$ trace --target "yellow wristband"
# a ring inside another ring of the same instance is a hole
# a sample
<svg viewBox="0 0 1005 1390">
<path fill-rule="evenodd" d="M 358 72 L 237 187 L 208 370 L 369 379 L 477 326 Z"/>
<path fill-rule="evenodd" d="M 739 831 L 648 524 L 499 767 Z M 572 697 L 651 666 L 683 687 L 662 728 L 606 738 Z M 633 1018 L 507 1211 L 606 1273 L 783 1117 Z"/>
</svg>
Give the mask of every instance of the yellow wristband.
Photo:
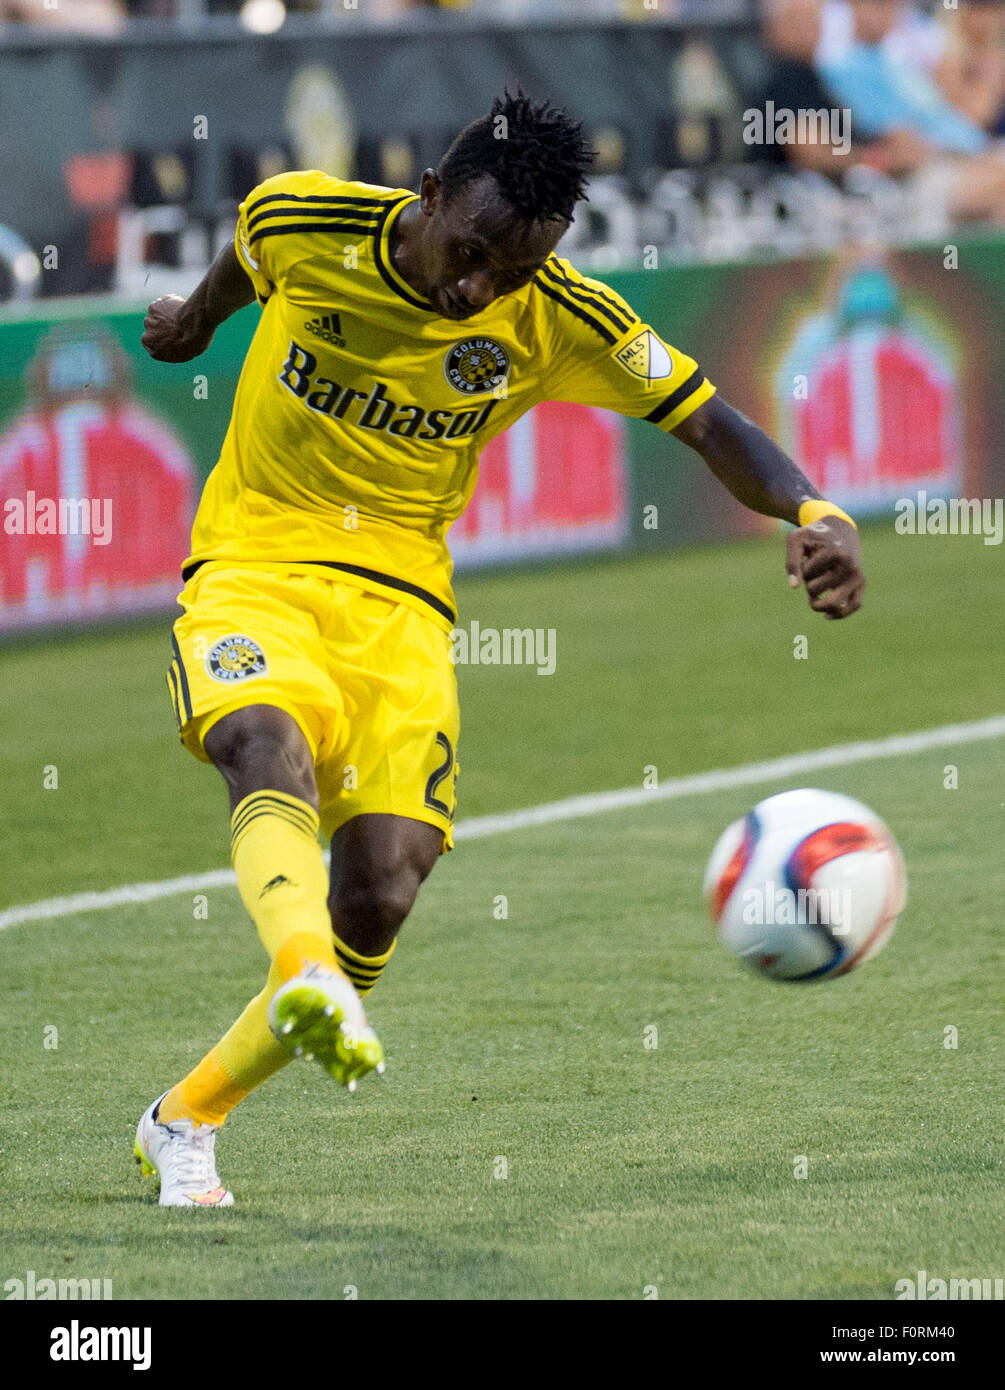
<svg viewBox="0 0 1005 1390">
<path fill-rule="evenodd" d="M 808 499 L 801 503 L 798 512 L 798 521 L 800 526 L 806 526 L 829 516 L 836 516 L 846 521 L 856 529 L 855 523 L 849 515 L 836 505 L 823 499 Z"/>
</svg>

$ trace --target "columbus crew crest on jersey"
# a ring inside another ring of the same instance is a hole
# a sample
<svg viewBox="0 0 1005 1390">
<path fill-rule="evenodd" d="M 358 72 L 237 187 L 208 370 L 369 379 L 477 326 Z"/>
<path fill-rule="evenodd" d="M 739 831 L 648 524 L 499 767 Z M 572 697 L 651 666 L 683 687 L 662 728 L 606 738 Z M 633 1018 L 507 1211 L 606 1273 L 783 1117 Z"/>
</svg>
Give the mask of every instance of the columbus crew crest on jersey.
<svg viewBox="0 0 1005 1390">
<path fill-rule="evenodd" d="M 219 681 L 230 683 L 265 673 L 268 669 L 265 655 L 261 648 L 253 639 L 241 634 L 233 634 L 218 641 L 210 648 L 205 661 L 206 669 L 210 676 Z"/>
<path fill-rule="evenodd" d="M 444 371 L 447 381 L 459 392 L 470 394 L 492 390 L 506 377 L 510 366 L 509 355 L 497 341 L 484 337 L 474 337 L 455 343 L 444 359 Z"/>
</svg>

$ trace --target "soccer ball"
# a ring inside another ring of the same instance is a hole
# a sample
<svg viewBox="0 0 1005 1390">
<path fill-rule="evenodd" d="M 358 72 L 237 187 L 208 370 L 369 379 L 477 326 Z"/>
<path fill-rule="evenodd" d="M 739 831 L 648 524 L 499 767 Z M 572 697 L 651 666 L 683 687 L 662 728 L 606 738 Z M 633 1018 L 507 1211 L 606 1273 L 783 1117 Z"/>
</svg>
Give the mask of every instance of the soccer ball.
<svg viewBox="0 0 1005 1390">
<path fill-rule="evenodd" d="M 880 950 L 889 937 L 907 898 L 902 854 L 884 822 L 866 806 L 850 797 L 822 790 L 798 789 L 772 796 L 758 803 L 746 816 L 730 825 L 718 840 L 707 866 L 704 885 L 706 900 L 720 940 L 749 969 L 778 981 L 807 981 L 828 979 L 847 973 Z"/>
</svg>

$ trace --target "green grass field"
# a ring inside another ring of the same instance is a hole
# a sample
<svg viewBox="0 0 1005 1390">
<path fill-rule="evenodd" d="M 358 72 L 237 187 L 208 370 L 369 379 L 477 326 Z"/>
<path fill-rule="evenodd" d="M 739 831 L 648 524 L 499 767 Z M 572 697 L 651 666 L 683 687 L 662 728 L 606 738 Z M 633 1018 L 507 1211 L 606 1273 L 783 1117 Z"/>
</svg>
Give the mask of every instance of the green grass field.
<svg viewBox="0 0 1005 1390">
<path fill-rule="evenodd" d="M 309 1064 L 293 1064 L 234 1113 L 217 1145 L 223 1174 L 239 1203 L 228 1211 L 161 1211 L 131 1160 L 132 1130 L 145 1104 L 192 1065 L 261 986 L 266 958 L 232 888 L 210 891 L 208 921 L 194 919 L 191 895 L 12 927 L 1 933 L 3 1093 L 1 1278 L 111 1277 L 116 1298 L 389 1298 L 639 1298 L 653 1285 L 661 1298 L 890 1298 L 899 1277 L 1001 1276 L 1001 916 L 1005 871 L 1005 740 L 986 740 L 831 770 L 810 780 L 864 799 L 889 820 L 907 857 L 911 901 L 886 951 L 847 979 L 811 987 L 778 986 L 742 974 L 713 939 L 700 899 L 701 872 L 716 834 L 757 799 L 798 781 L 767 783 L 462 842 L 428 882 L 370 1009 L 390 1058 L 387 1082 L 367 1081 L 351 1101 Z M 870 581 L 865 610 L 847 623 L 825 623 L 785 586 L 780 541 L 467 580 L 458 585 L 465 623 L 556 628 L 559 669 L 550 678 L 516 667 L 462 667 L 461 818 L 641 783 L 647 765 L 664 778 L 1003 713 L 1000 554 L 975 538 L 902 538 L 873 528 L 863 534 Z M 227 806 L 219 778 L 178 749 L 164 681 L 167 623 L 14 648 L 5 655 L 0 750 L 6 771 L 0 906 L 226 866 Z M 793 660 L 796 635 L 809 636 L 809 659 Z M 43 768 L 58 768 L 58 790 L 43 789 Z M 958 767 L 958 790 L 944 788 L 946 764 Z M 508 898 L 507 920 L 492 915 L 498 894 Z M 958 1048 L 943 1046 L 946 1026 L 958 1028 Z"/>
</svg>

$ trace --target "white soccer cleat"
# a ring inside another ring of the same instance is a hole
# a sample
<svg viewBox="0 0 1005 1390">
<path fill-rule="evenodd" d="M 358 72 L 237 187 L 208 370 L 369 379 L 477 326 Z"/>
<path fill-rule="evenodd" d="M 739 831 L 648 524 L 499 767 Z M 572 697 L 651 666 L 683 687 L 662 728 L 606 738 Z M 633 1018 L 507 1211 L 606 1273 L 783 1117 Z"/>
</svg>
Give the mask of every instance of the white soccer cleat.
<svg viewBox="0 0 1005 1390">
<path fill-rule="evenodd" d="M 153 1119 L 162 1095 L 145 1112 L 137 1126 L 134 1153 L 144 1176 L 160 1175 L 160 1206 L 228 1206 L 234 1203 L 233 1193 L 223 1187 L 215 1165 L 215 1138 L 220 1125 L 195 1125 L 192 1120 L 182 1119 L 162 1124 Z"/>
<path fill-rule="evenodd" d="M 358 1079 L 371 1071 L 384 1072 L 384 1054 L 380 1043 L 368 1022 L 359 996 L 348 978 L 320 965 L 313 965 L 278 988 L 270 1001 L 268 1015 L 270 1026 L 277 1039 L 296 1056 L 317 1060 L 324 1069 L 351 1092 L 355 1090 Z"/>
</svg>

